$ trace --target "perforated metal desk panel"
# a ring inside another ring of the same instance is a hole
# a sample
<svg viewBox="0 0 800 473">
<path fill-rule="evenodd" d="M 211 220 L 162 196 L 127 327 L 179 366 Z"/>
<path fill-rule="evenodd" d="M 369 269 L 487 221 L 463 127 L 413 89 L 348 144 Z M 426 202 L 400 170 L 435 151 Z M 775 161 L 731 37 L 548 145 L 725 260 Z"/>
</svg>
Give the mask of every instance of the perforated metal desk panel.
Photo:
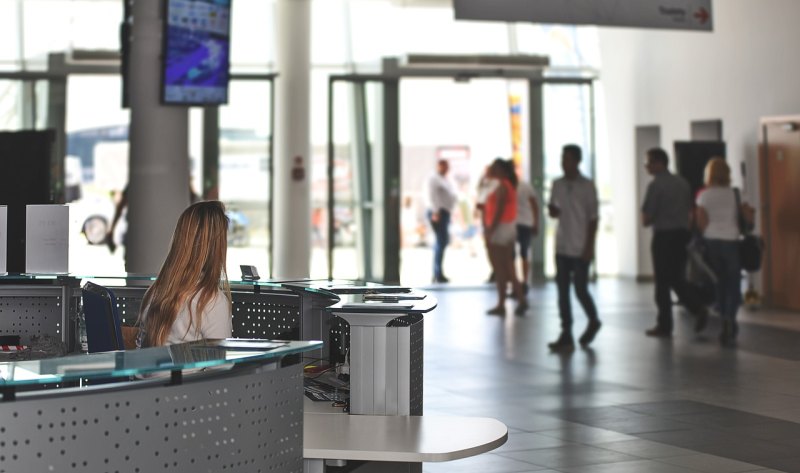
<svg viewBox="0 0 800 473">
<path fill-rule="evenodd" d="M 73 297 L 74 290 L 79 286 L 79 280 L 66 276 L 30 276 L 0 275 L 0 335 L 19 335 L 23 345 L 30 345 L 32 337 L 48 335 L 67 343 L 68 349 L 74 349 L 74 334 L 73 329 L 79 308 L 79 301 Z"/>
<path fill-rule="evenodd" d="M 135 324 L 143 296 L 154 277 L 135 276 L 100 278 L 84 276 L 26 275 L 2 275 L 0 279 L 0 335 L 20 335 L 22 345 L 29 345 L 33 336 L 49 335 L 63 341 L 70 352 L 76 351 L 76 330 L 81 298 L 80 287 L 82 280 L 91 279 L 102 285 L 106 285 L 114 291 L 123 325 L 131 326 Z M 304 303 L 311 305 L 311 294 L 306 300 L 295 293 L 268 282 L 261 283 L 232 284 L 233 308 L 233 336 L 241 338 L 259 338 L 289 340 L 303 339 L 301 310 Z"/>
<path fill-rule="evenodd" d="M 52 388 L 18 394 L 15 400 L 0 403 L 0 473 L 34 472 L 259 472 L 302 473 L 303 417 L 302 363 L 296 354 L 262 359 L 230 361 L 237 364 L 229 369 L 215 369 L 185 376 L 181 384 L 172 383 L 169 377 L 144 379 L 113 383 L 86 389 Z M 97 355 L 79 355 L 90 368 Z M 306 343 L 304 349 L 316 349 L 318 345 Z"/>
</svg>

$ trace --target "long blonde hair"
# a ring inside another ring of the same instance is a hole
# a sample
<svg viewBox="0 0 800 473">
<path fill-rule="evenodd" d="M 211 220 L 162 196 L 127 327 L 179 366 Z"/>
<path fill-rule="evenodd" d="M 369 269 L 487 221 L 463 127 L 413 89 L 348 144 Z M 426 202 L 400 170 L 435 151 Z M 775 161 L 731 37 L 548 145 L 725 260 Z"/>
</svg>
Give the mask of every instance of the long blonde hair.
<svg viewBox="0 0 800 473">
<path fill-rule="evenodd" d="M 731 183 L 731 170 L 724 158 L 718 157 L 713 157 L 707 164 L 705 170 L 705 186 L 713 186 L 728 187 Z"/>
<path fill-rule="evenodd" d="M 143 333 L 142 347 L 165 345 L 171 329 L 182 307 L 188 305 L 190 320 L 188 330 L 200 331 L 203 311 L 222 288 L 230 306 L 231 297 L 228 277 L 226 271 L 227 237 L 228 220 L 223 203 L 217 201 L 206 201 L 193 204 L 182 213 L 177 223 L 172 239 L 170 250 L 154 284 L 148 289 L 142 301 L 138 323 Z M 196 299 L 196 311 L 192 310 L 191 301 Z"/>
</svg>

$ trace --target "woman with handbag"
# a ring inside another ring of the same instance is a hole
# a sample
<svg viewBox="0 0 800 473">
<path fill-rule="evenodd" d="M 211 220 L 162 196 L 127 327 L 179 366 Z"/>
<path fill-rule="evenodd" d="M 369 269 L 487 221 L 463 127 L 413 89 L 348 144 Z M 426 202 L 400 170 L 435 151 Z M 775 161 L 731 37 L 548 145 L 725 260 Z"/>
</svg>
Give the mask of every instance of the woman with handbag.
<svg viewBox="0 0 800 473">
<path fill-rule="evenodd" d="M 706 188 L 697 196 L 696 222 L 705 239 L 709 263 L 717 278 L 716 297 L 722 321 L 722 329 L 719 342 L 724 346 L 734 346 L 738 332 L 736 318 L 741 302 L 741 277 L 742 267 L 740 257 L 740 238 L 743 232 L 742 221 L 749 225 L 754 221 L 754 209 L 746 204 L 740 204 L 739 190 L 731 187 L 730 168 L 723 158 L 715 157 L 709 161 L 705 169 L 705 180 Z"/>
</svg>

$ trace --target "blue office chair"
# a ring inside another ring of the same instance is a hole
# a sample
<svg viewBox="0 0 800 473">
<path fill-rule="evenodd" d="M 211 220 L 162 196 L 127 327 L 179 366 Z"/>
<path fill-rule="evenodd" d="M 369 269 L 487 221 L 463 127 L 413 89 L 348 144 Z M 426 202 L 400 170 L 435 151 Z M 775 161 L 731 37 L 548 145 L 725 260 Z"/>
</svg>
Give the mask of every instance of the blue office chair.
<svg viewBox="0 0 800 473">
<path fill-rule="evenodd" d="M 105 287 L 87 282 L 82 290 L 83 305 L 89 353 L 121 350 L 125 349 L 116 299 L 112 291 Z"/>
</svg>

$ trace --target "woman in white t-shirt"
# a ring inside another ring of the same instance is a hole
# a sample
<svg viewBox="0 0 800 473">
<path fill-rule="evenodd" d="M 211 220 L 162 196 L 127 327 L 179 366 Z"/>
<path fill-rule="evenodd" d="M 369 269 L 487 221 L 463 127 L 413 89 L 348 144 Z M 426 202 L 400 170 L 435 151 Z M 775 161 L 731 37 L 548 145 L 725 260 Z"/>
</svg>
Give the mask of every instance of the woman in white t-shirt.
<svg viewBox="0 0 800 473">
<path fill-rule="evenodd" d="M 741 302 L 741 268 L 739 252 L 740 228 L 740 214 L 747 222 L 752 222 L 754 216 L 753 209 L 747 205 L 741 205 L 741 209 L 737 207 L 737 190 L 730 187 L 730 168 L 723 158 L 712 158 L 705 168 L 705 180 L 706 188 L 697 196 L 696 222 L 705 239 L 709 262 L 717 277 L 716 299 L 722 320 L 722 331 L 720 335 L 720 341 L 723 346 L 730 346 L 734 344 L 738 333 L 736 318 Z"/>
<path fill-rule="evenodd" d="M 194 203 L 181 214 L 174 232 L 170 250 L 154 284 L 147 291 L 142 302 L 138 323 L 137 347 L 154 347 L 204 339 L 229 338 L 232 332 L 231 303 L 230 288 L 226 271 L 227 235 L 228 221 L 223 204 L 217 200 Z"/>
</svg>

